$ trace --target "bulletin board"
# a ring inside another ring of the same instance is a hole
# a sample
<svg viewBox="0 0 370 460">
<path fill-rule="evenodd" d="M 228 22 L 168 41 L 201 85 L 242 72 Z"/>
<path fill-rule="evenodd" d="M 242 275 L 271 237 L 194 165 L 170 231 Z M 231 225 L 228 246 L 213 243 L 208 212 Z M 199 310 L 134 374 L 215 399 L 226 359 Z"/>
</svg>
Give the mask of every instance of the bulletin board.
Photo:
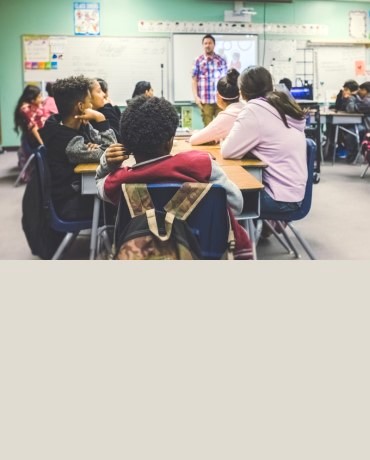
<svg viewBox="0 0 370 460">
<path fill-rule="evenodd" d="M 24 83 L 34 83 L 44 89 L 46 82 L 58 79 L 81 74 L 91 78 L 101 78 L 107 81 L 109 89 L 109 94 L 114 104 L 121 105 L 126 105 L 126 100 L 130 98 L 137 81 L 145 80 L 150 82 L 157 96 L 161 96 L 162 90 L 164 97 L 171 99 L 169 79 L 169 47 L 170 39 L 166 37 L 118 37 L 84 36 L 28 36 L 22 36 L 23 62 L 23 75 Z"/>
<path fill-rule="evenodd" d="M 173 52 L 173 86 L 174 102 L 193 101 L 192 84 L 192 69 L 195 59 L 203 53 L 202 42 L 203 33 L 199 34 L 188 33 L 184 34 L 173 34 L 172 48 Z M 236 34 L 214 34 L 216 42 L 215 52 L 223 56 L 226 60 L 229 67 L 235 52 L 239 53 L 240 59 L 240 72 L 250 65 L 256 65 L 258 62 L 258 39 L 257 35 Z"/>
</svg>

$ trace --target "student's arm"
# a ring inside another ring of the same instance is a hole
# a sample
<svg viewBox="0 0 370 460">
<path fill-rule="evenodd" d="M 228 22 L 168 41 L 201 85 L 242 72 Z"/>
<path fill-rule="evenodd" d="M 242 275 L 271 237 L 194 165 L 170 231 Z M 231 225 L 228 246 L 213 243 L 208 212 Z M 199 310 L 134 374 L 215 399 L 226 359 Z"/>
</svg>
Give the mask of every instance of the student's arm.
<svg viewBox="0 0 370 460">
<path fill-rule="evenodd" d="M 260 140 L 261 127 L 259 126 L 254 114 L 248 110 L 243 110 L 235 121 L 231 130 L 221 145 L 221 154 L 223 158 L 236 159 L 242 158 L 256 146 Z"/>
<path fill-rule="evenodd" d="M 126 150 L 122 144 L 117 143 L 111 144 L 100 158 L 100 162 L 96 172 L 96 177 L 100 178 L 104 177 L 111 172 L 114 171 L 120 167 L 123 161 L 128 160 L 129 156 Z"/>
<path fill-rule="evenodd" d="M 191 145 L 199 145 L 213 141 L 218 142 L 226 137 L 227 133 L 227 129 L 225 129 L 225 116 L 221 111 L 215 119 L 210 122 L 207 126 L 195 133 L 190 137 L 189 141 Z"/>
<path fill-rule="evenodd" d="M 370 112 L 370 99 L 368 98 L 360 99 L 362 98 L 358 97 L 356 99 L 350 102 L 347 106 L 347 111 L 349 112 L 353 112 L 369 114 Z"/>
<path fill-rule="evenodd" d="M 117 143 L 117 141 L 113 130 L 109 128 L 109 122 L 105 120 L 97 123 L 98 130 L 95 130 L 89 122 L 82 128 L 85 130 L 84 137 L 81 135 L 76 135 L 68 144 L 66 148 L 66 154 L 69 160 L 73 164 L 95 162 L 99 162 L 100 159 L 104 152 L 109 146 L 109 145 Z M 86 142 L 86 138 L 90 140 L 90 142 Z"/>
<path fill-rule="evenodd" d="M 32 133 L 39 143 L 41 145 L 43 145 L 43 141 L 40 135 L 37 127 L 35 125 L 31 130 Z"/>
<path fill-rule="evenodd" d="M 225 173 L 219 165 L 215 161 L 211 159 L 211 171 L 210 182 L 217 184 L 223 187 L 226 191 L 227 201 L 230 207 L 235 215 L 239 215 L 242 211 L 243 207 L 243 197 L 242 193 L 238 187 L 230 180 L 228 178 Z"/>
<path fill-rule="evenodd" d="M 100 163 L 97 169 L 95 178 L 98 191 L 98 196 L 102 199 L 106 201 L 111 201 L 104 192 L 104 186 L 107 175 L 112 172 L 118 169 L 121 165 L 123 161 L 128 159 L 129 157 L 126 150 L 123 145 L 118 143 L 116 144 L 111 144 L 100 158 Z"/>
</svg>

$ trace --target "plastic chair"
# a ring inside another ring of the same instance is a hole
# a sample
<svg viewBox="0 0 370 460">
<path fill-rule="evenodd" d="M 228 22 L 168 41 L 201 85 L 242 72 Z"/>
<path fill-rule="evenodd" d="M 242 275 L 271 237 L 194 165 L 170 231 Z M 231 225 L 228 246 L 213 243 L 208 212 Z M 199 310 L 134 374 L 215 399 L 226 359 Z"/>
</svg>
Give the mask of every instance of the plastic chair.
<svg viewBox="0 0 370 460">
<path fill-rule="evenodd" d="M 45 158 L 46 150 L 44 146 L 40 146 L 35 153 L 37 168 L 39 175 L 43 204 L 44 208 L 48 210 L 50 215 L 50 226 L 53 230 L 64 233 L 66 234 L 53 256 L 52 260 L 60 259 L 65 251 L 73 242 L 81 231 L 84 230 L 91 229 L 92 225 L 92 219 L 77 221 L 67 221 L 60 218 L 56 212 L 50 194 L 50 175 L 47 163 Z"/>
<path fill-rule="evenodd" d="M 211 260 L 220 259 L 227 249 L 229 229 L 229 221 L 227 208 L 226 193 L 223 187 L 214 184 L 203 199 L 200 201 L 194 210 L 186 220 L 193 232 L 197 236 L 200 246 L 202 259 Z M 172 197 L 179 188 L 181 184 L 177 183 L 159 183 L 157 184 L 148 184 L 147 187 L 152 199 L 155 209 L 162 211 L 164 206 Z M 117 239 L 131 218 L 127 206 L 126 201 L 122 192 L 120 201 L 115 231 L 115 241 Z"/>
<path fill-rule="evenodd" d="M 294 226 L 293 226 L 292 221 L 302 220 L 310 211 L 312 200 L 312 191 L 314 179 L 314 163 L 316 156 L 316 149 L 317 149 L 315 141 L 309 138 L 306 138 L 307 152 L 308 177 L 305 190 L 305 194 L 301 206 L 298 210 L 288 213 L 284 213 L 284 220 L 282 220 L 282 214 L 280 213 L 263 214 L 262 218 L 274 235 L 285 248 L 289 252 L 293 251 L 293 252 L 298 259 L 300 256 L 288 235 L 283 223 L 282 222 L 286 223 L 287 227 L 291 230 L 312 261 L 316 259 L 310 247 Z M 284 238 L 287 244 L 282 240 L 280 236 L 275 230 L 266 220 L 273 220 L 277 222 L 277 226 L 281 231 Z"/>
</svg>

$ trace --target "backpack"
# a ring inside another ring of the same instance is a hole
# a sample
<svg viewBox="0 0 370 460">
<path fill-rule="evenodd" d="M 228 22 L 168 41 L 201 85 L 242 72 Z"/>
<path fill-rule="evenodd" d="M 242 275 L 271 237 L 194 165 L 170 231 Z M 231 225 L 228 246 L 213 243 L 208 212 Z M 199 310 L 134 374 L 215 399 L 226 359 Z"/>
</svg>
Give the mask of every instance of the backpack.
<svg viewBox="0 0 370 460">
<path fill-rule="evenodd" d="M 145 184 L 123 184 L 122 189 L 131 217 L 131 219 L 120 234 L 116 242 L 116 229 L 113 245 L 113 259 L 118 260 L 197 260 L 202 259 L 201 250 L 197 239 L 186 220 L 200 201 L 208 192 L 213 184 L 189 183 L 184 183 L 164 207 L 164 211 L 155 210 L 151 197 Z M 234 235 L 229 222 L 229 244 L 222 258 L 232 258 L 232 251 L 235 246 Z M 116 228 L 118 228 L 119 212 L 117 215 Z"/>
<path fill-rule="evenodd" d="M 26 237 L 29 246 L 33 255 L 40 257 L 42 259 L 50 260 L 54 254 L 64 237 L 66 233 L 54 231 L 50 226 L 50 217 L 48 204 L 44 202 L 39 175 L 38 168 L 34 167 L 30 180 L 27 184 L 25 190 L 22 200 L 22 227 Z"/>
</svg>

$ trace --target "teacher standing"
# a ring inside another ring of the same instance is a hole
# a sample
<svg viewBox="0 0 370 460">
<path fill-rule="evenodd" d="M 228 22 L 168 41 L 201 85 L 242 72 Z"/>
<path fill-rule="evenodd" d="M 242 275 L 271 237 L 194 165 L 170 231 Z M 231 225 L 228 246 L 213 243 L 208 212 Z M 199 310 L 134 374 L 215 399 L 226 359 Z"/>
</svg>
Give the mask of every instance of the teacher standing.
<svg viewBox="0 0 370 460">
<path fill-rule="evenodd" d="M 227 74 L 227 64 L 225 59 L 214 52 L 215 44 L 215 39 L 212 35 L 208 34 L 202 38 L 202 42 L 204 53 L 197 58 L 194 65 L 192 73 L 192 89 L 195 102 L 200 108 L 204 126 L 208 125 L 218 113 L 220 109 L 217 105 L 216 101 L 217 83 L 220 78 Z"/>
</svg>

